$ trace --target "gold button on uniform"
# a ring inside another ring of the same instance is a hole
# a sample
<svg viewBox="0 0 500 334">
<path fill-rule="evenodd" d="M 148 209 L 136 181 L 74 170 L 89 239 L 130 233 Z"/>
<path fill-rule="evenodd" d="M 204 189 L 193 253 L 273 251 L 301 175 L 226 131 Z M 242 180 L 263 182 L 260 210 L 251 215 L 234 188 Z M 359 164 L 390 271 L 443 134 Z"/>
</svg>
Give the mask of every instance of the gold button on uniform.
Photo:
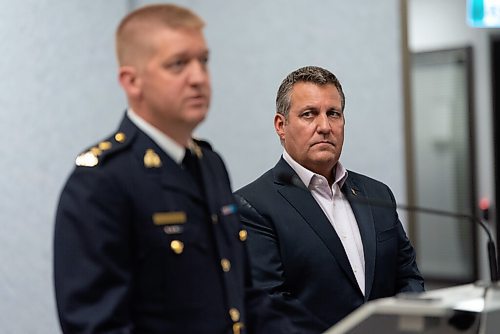
<svg viewBox="0 0 500 334">
<path fill-rule="evenodd" d="M 173 240 L 170 244 L 171 249 L 172 249 L 175 254 L 181 254 L 183 251 L 184 246 L 183 242 L 182 242 L 178 240 Z"/>
<path fill-rule="evenodd" d="M 224 257 L 221 261 L 221 265 L 224 272 L 229 272 L 231 267 L 231 264 L 229 260 L 225 258 Z"/>
<path fill-rule="evenodd" d="M 241 322 L 240 321 L 240 314 L 239 310 L 235 308 L 231 308 L 229 311 L 229 314 L 231 319 L 234 323 L 233 324 L 233 334 L 240 334 L 242 329 L 245 327 L 243 323 Z"/>
<path fill-rule="evenodd" d="M 211 220 L 213 224 L 217 224 L 218 222 L 218 218 L 217 214 L 212 214 L 211 216 Z"/>
<path fill-rule="evenodd" d="M 126 140 L 126 136 L 123 132 L 119 132 L 115 134 L 115 140 L 120 143 L 122 143 Z"/>
<path fill-rule="evenodd" d="M 239 322 L 235 322 L 233 325 L 233 334 L 241 334 L 241 332 L 244 327 L 243 323 Z"/>
<path fill-rule="evenodd" d="M 238 322 L 240 319 L 240 314 L 239 310 L 235 308 L 231 308 L 229 311 L 229 315 L 230 315 L 232 321 L 234 322 Z"/>
<path fill-rule="evenodd" d="M 241 241 L 245 241 L 247 238 L 247 231 L 245 230 L 240 230 L 239 235 L 239 237 Z"/>
</svg>

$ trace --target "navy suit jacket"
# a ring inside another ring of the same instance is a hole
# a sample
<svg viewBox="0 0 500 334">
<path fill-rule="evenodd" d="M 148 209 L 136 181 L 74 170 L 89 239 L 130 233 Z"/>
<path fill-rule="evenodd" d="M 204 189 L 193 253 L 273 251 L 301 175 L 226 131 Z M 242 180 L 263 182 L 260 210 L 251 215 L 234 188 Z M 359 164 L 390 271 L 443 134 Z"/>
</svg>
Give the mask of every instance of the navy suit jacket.
<svg viewBox="0 0 500 334">
<path fill-rule="evenodd" d="M 56 299 L 61 326 L 64 333 L 141 333 L 233 333 L 234 326 L 244 326 L 240 333 L 289 333 L 288 320 L 271 310 L 269 297 L 263 292 L 252 288 L 247 250 L 245 244 L 246 235 L 238 218 L 237 206 L 230 188 L 228 176 L 221 158 L 206 144 L 201 143 L 198 151 L 203 187 L 203 192 L 192 176 L 169 157 L 125 116 L 116 134 L 96 145 L 81 155 L 62 192 L 56 216 L 54 240 L 54 272 Z"/>
<path fill-rule="evenodd" d="M 398 218 L 393 195 L 389 188 L 382 183 L 349 170 L 342 192 L 347 195 L 360 230 L 365 258 L 365 296 L 360 290 L 341 242 L 333 227 L 307 188 L 289 165 L 281 158 L 275 167 L 250 184 L 237 191 L 236 195 L 241 207 L 241 219 L 249 232 L 248 245 L 251 258 L 253 279 L 256 286 L 263 287 L 274 297 L 306 309 L 310 314 L 294 314 L 290 316 L 299 326 L 321 332 L 333 325 L 368 300 L 391 296 L 400 292 L 423 291 L 423 281 L 416 264 L 414 251 Z M 375 199 L 389 205 L 371 205 L 355 198 Z"/>
</svg>

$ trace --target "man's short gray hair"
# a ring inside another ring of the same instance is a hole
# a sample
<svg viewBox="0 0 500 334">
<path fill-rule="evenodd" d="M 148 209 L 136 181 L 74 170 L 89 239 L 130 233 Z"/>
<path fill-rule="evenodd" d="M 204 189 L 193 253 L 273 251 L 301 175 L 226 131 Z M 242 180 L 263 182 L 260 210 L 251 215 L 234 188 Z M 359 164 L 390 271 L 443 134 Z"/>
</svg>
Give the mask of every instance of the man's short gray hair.
<svg viewBox="0 0 500 334">
<path fill-rule="evenodd" d="M 300 82 L 312 83 L 321 86 L 332 84 L 337 88 L 341 98 L 342 111 L 344 110 L 345 104 L 345 97 L 340 82 L 334 74 L 323 68 L 315 66 L 307 66 L 298 69 L 290 73 L 282 82 L 278 90 L 276 100 L 276 112 L 283 115 L 288 119 L 288 115 L 291 103 L 291 94 L 293 86 L 297 83 Z"/>
</svg>

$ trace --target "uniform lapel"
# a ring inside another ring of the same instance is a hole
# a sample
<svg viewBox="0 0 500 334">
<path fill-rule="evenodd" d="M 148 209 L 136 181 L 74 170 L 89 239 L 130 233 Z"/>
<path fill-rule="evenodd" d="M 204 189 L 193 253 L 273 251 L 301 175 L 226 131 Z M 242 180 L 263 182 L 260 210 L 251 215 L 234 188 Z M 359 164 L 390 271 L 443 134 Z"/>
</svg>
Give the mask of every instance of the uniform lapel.
<svg viewBox="0 0 500 334">
<path fill-rule="evenodd" d="M 173 190 L 186 193 L 192 197 L 200 201 L 203 201 L 203 195 L 195 181 L 192 176 L 168 156 L 164 155 L 165 157 L 165 165 L 162 171 L 161 180 L 162 186 Z"/>
<path fill-rule="evenodd" d="M 199 163 L 202 182 L 202 186 L 204 187 L 205 194 L 205 198 L 210 212 L 216 212 L 217 205 L 216 201 L 216 197 L 214 194 L 218 186 L 214 177 L 214 173 L 212 171 L 212 167 L 207 158 L 205 154 L 202 154 L 199 158 Z M 201 149 L 200 147 L 200 152 L 202 152 Z"/>
<path fill-rule="evenodd" d="M 352 176 L 348 176 L 342 190 L 348 199 L 357 222 L 362 241 L 365 260 L 365 301 L 369 298 L 374 278 L 376 251 L 376 237 L 375 228 L 372 211 L 370 205 L 356 200 L 356 197 L 365 198 L 366 194 L 364 187 L 353 180 Z"/>
<path fill-rule="evenodd" d="M 326 217 L 322 210 L 313 197 L 310 192 L 290 166 L 281 158 L 277 165 L 273 169 L 275 184 L 279 193 L 285 198 L 296 211 L 309 225 L 323 242 L 334 257 L 341 268 L 354 286 L 359 287 L 342 244 L 338 236 L 333 227 Z"/>
<path fill-rule="evenodd" d="M 119 132 L 124 132 L 129 141 L 133 139 L 133 150 L 139 164 L 143 165 L 146 173 L 153 177 L 158 177 L 161 185 L 166 188 L 176 191 L 185 193 L 199 200 L 203 200 L 203 197 L 191 176 L 169 156 L 150 138 L 144 133 L 126 116 L 125 116 L 120 126 Z M 150 153 L 158 157 L 160 165 L 151 165 L 146 163 L 145 156 L 150 149 Z"/>
<path fill-rule="evenodd" d="M 223 180 L 217 177 L 217 173 L 215 169 L 214 160 L 207 156 L 209 152 L 205 152 L 200 148 L 197 149 L 203 154 L 199 154 L 199 160 L 201 172 L 201 177 L 205 194 L 205 201 L 210 214 L 210 218 L 213 223 L 216 241 L 217 250 L 220 256 L 224 255 L 229 256 L 230 252 L 227 248 L 231 243 L 231 238 L 228 226 L 220 221 L 222 212 L 221 205 L 227 205 L 231 203 L 221 202 L 224 193 L 227 192 L 226 187 L 230 188 L 227 184 L 221 183 Z"/>
</svg>

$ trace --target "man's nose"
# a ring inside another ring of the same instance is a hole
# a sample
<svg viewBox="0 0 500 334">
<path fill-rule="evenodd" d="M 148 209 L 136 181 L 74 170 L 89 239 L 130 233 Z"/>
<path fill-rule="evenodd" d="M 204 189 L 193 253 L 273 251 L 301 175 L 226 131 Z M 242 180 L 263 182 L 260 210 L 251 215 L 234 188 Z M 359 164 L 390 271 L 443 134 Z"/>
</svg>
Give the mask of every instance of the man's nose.
<svg viewBox="0 0 500 334">
<path fill-rule="evenodd" d="M 190 64 L 189 72 L 189 76 L 188 79 L 190 84 L 197 85 L 202 84 L 208 82 L 209 78 L 208 69 L 207 70 L 207 65 L 201 61 L 197 60 L 193 60 Z"/>
<path fill-rule="evenodd" d="M 330 122 L 328 115 L 324 114 L 320 114 L 317 118 L 317 131 L 320 133 L 327 133 L 331 131 L 331 127 Z"/>
</svg>

